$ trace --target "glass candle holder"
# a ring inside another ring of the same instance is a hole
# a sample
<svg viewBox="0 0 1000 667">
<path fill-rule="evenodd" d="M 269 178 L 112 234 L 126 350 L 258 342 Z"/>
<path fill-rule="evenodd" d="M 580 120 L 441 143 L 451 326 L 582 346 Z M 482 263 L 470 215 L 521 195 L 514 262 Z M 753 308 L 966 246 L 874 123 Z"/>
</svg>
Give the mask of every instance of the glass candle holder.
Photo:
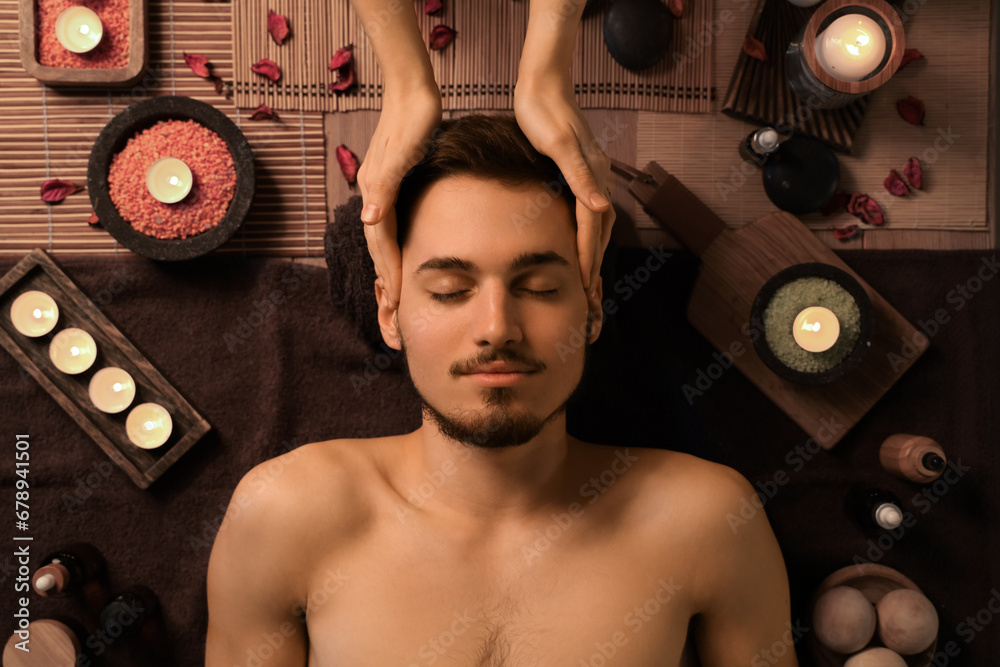
<svg viewBox="0 0 1000 667">
<path fill-rule="evenodd" d="M 789 45 L 785 54 L 785 68 L 788 82 L 796 96 L 814 108 L 829 109 L 842 107 L 884 85 L 900 66 L 905 46 L 903 24 L 896 10 L 884 0 L 827 0 L 815 10 L 807 25 Z"/>
<path fill-rule="evenodd" d="M 92 403 L 101 411 L 112 414 L 120 413 L 130 405 L 134 399 L 136 392 L 135 384 L 131 375 L 125 370 L 115 367 L 106 367 L 96 371 L 89 384 L 89 396 Z"/>
<path fill-rule="evenodd" d="M 97 47 L 103 37 L 103 25 L 97 14 L 89 8 L 79 5 L 75 5 L 66 9 L 57 17 L 54 28 L 56 38 L 63 47 L 74 53 L 87 53 Z"/>
<path fill-rule="evenodd" d="M 21 293 L 11 305 L 10 314 L 13 325 L 18 332 L 28 337 L 40 337 L 52 331 L 58 322 L 59 310 L 55 301 L 47 293 L 36 290 Z"/>
<path fill-rule="evenodd" d="M 53 338 L 49 347 L 49 356 L 54 366 L 63 373 L 73 375 L 85 372 L 93 365 L 97 356 L 97 346 L 92 336 L 82 329 L 70 327 L 59 331 Z"/>
<path fill-rule="evenodd" d="M 145 449 L 154 449 L 164 444 L 170 436 L 172 429 L 172 419 L 168 411 L 157 403 L 142 403 L 131 410 L 126 420 L 126 432 L 129 439 L 136 446 Z"/>
</svg>

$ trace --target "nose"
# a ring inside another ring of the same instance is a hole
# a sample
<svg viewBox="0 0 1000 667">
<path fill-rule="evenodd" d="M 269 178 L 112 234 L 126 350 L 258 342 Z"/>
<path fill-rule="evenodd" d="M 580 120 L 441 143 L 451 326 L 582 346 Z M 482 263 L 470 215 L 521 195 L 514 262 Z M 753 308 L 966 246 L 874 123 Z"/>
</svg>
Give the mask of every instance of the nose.
<svg viewBox="0 0 1000 667">
<path fill-rule="evenodd" d="M 475 337 L 480 344 L 488 343 L 494 347 L 504 347 L 521 341 L 523 334 L 521 327 L 519 310 L 514 296 L 502 282 L 489 281 L 483 283 L 475 315 Z"/>
</svg>

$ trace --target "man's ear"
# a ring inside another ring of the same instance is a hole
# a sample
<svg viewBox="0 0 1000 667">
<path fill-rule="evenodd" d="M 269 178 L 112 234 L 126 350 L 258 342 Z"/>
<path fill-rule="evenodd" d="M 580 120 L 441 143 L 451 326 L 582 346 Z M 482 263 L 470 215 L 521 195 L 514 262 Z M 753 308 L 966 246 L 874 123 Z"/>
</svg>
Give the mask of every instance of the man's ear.
<svg viewBox="0 0 1000 667">
<path fill-rule="evenodd" d="M 398 303 L 391 306 L 381 277 L 377 277 L 375 281 L 375 293 L 378 304 L 378 318 L 380 330 L 384 341 L 389 347 L 398 350 L 402 350 L 398 328 Z"/>
<path fill-rule="evenodd" d="M 603 322 L 603 309 L 602 305 L 603 293 L 603 277 L 599 275 L 594 286 L 593 296 L 587 292 L 588 308 L 592 317 L 591 328 L 591 334 L 588 340 L 591 344 L 597 340 L 601 331 Z"/>
</svg>

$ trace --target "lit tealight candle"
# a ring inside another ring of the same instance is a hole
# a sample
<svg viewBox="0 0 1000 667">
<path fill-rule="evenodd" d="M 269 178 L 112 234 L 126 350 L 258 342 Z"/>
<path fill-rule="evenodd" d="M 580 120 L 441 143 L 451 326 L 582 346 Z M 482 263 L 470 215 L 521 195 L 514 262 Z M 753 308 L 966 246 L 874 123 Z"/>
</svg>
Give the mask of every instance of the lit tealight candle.
<svg viewBox="0 0 1000 667">
<path fill-rule="evenodd" d="M 142 403 L 131 410 L 126 420 L 126 432 L 131 442 L 142 449 L 154 449 L 165 443 L 171 434 L 172 428 L 172 420 L 170 414 L 161 406 L 155 403 Z"/>
<path fill-rule="evenodd" d="M 10 313 L 12 323 L 16 330 L 27 337 L 40 337 L 52 331 L 58 321 L 59 311 L 57 304 L 49 295 L 42 291 L 32 290 L 23 293 L 15 299 L 11 306 Z"/>
<path fill-rule="evenodd" d="M 840 80 L 852 82 L 861 81 L 876 69 L 881 62 L 886 52 L 886 40 L 881 27 L 871 18 L 858 14 L 849 14 L 834 20 L 829 27 L 817 36 L 815 45 L 816 55 L 821 67 L 832 76 Z"/>
<path fill-rule="evenodd" d="M 85 53 L 94 49 L 100 42 L 103 35 L 103 25 L 97 14 L 89 8 L 77 5 L 69 7 L 58 16 L 55 23 L 55 34 L 57 39 L 64 48 L 75 53 Z"/>
<path fill-rule="evenodd" d="M 147 188 L 154 198 L 164 203 L 171 204 L 181 201 L 191 190 L 193 183 L 193 176 L 191 170 L 182 160 L 172 157 L 166 157 L 157 160 L 148 168 L 146 175 L 146 182 Z"/>
<path fill-rule="evenodd" d="M 802 348 L 810 352 L 822 352 L 831 348 L 836 342 L 839 336 L 840 330 L 839 320 L 833 312 L 826 308 L 817 306 L 804 309 L 795 318 L 792 331 L 796 343 Z"/>
<path fill-rule="evenodd" d="M 89 396 L 93 404 L 101 411 L 113 414 L 124 410 L 132 403 L 137 389 L 130 374 L 121 368 L 113 367 L 105 367 L 96 372 L 89 383 Z"/>
<path fill-rule="evenodd" d="M 78 374 L 90 369 L 97 357 L 97 346 L 92 336 L 82 329 L 69 327 L 60 331 L 53 337 L 49 347 L 50 358 L 57 369 L 67 374 Z"/>
</svg>

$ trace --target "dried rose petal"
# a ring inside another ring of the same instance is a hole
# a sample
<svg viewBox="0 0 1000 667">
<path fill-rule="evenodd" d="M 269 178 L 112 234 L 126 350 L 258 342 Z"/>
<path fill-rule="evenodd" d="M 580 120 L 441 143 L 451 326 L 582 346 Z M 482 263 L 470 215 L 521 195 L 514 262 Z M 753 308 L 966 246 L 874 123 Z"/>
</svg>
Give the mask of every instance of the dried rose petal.
<svg viewBox="0 0 1000 667">
<path fill-rule="evenodd" d="M 908 122 L 915 125 L 923 125 L 925 114 L 925 107 L 923 101 L 911 96 L 897 101 L 897 110 L 901 117 Z"/>
<path fill-rule="evenodd" d="M 338 69 L 338 77 L 336 82 L 328 85 L 330 90 L 338 93 L 346 91 L 355 85 L 355 81 L 353 64 L 350 64 L 345 67 Z"/>
<path fill-rule="evenodd" d="M 328 66 L 330 70 L 335 70 L 353 63 L 352 51 L 353 53 L 353 44 L 350 44 L 337 50 L 330 62 Z"/>
<path fill-rule="evenodd" d="M 850 200 L 850 194 L 842 190 L 837 189 L 831 198 L 821 211 L 824 216 L 829 216 L 839 212 L 847 207 Z"/>
<path fill-rule="evenodd" d="M 429 46 L 431 50 L 438 50 L 442 49 L 452 42 L 457 33 L 455 30 L 445 25 L 437 25 L 432 31 L 430 37 Z"/>
<path fill-rule="evenodd" d="M 868 195 L 861 193 L 852 193 L 847 206 L 847 211 L 853 215 L 862 215 L 864 211 L 864 206 L 868 199 Z"/>
<path fill-rule="evenodd" d="M 51 179 L 46 181 L 41 185 L 40 194 L 42 200 L 49 203 L 55 203 L 60 202 L 68 196 L 73 194 L 83 189 L 82 186 L 77 186 L 73 182 L 59 179 Z"/>
<path fill-rule="evenodd" d="M 225 95 L 227 98 L 231 96 L 231 92 L 227 88 L 225 83 L 219 76 L 213 76 L 209 78 L 214 84 L 215 89 L 216 93 L 221 95 Z"/>
<path fill-rule="evenodd" d="M 838 227 L 833 229 L 833 232 L 835 239 L 845 241 L 853 237 L 857 236 L 859 228 L 855 223 L 844 227 Z"/>
<path fill-rule="evenodd" d="M 100 223 L 99 219 L 96 213 L 97 212 L 92 212 L 87 222 L 91 225 L 99 225 Z"/>
<path fill-rule="evenodd" d="M 899 173 L 894 169 L 892 169 L 884 181 L 884 186 L 893 196 L 904 196 L 910 193 L 909 187 L 903 180 Z"/>
<path fill-rule="evenodd" d="M 911 186 L 916 189 L 922 189 L 922 167 L 918 157 L 911 157 L 907 162 L 904 168 L 904 175 Z"/>
<path fill-rule="evenodd" d="M 209 68 L 211 64 L 205 56 L 200 54 L 187 54 L 186 51 L 183 55 L 185 62 L 196 75 L 203 78 L 207 78 L 211 76 Z"/>
<path fill-rule="evenodd" d="M 345 145 L 341 144 L 336 149 L 336 158 L 342 172 L 347 182 L 352 185 L 356 183 L 356 178 L 359 167 L 359 162 L 355 154 L 349 149 Z"/>
<path fill-rule="evenodd" d="M 668 0 L 668 8 L 671 13 L 677 18 L 681 18 L 683 11 L 683 0 Z"/>
<path fill-rule="evenodd" d="M 257 63 L 251 66 L 251 70 L 268 78 L 273 82 L 277 82 L 281 76 L 281 71 L 277 64 L 274 61 L 264 58 Z"/>
<path fill-rule="evenodd" d="M 426 14 L 431 15 L 436 13 L 442 9 L 442 0 L 426 0 L 424 10 Z"/>
<path fill-rule="evenodd" d="M 283 15 L 275 13 L 274 11 L 269 9 L 267 19 L 267 29 L 270 35 L 279 46 L 283 44 L 284 40 L 288 37 L 290 31 L 288 25 L 287 17 Z"/>
<path fill-rule="evenodd" d="M 278 114 L 272 110 L 267 104 L 261 104 L 258 108 L 253 111 L 251 115 L 251 120 L 255 121 L 262 120 L 274 120 L 278 119 Z"/>
<path fill-rule="evenodd" d="M 743 44 L 743 51 L 749 56 L 763 62 L 768 62 L 766 50 L 762 42 L 748 33 L 745 37 Z"/>
<path fill-rule="evenodd" d="M 905 49 L 903 55 L 901 62 L 896 71 L 897 73 L 901 70 L 910 62 L 917 59 L 923 59 L 924 57 L 920 51 L 916 49 Z"/>
<path fill-rule="evenodd" d="M 867 197 L 864 206 L 864 216 L 862 220 L 870 224 L 879 226 L 884 223 L 884 218 L 882 210 L 878 203 L 873 198 Z"/>
</svg>

